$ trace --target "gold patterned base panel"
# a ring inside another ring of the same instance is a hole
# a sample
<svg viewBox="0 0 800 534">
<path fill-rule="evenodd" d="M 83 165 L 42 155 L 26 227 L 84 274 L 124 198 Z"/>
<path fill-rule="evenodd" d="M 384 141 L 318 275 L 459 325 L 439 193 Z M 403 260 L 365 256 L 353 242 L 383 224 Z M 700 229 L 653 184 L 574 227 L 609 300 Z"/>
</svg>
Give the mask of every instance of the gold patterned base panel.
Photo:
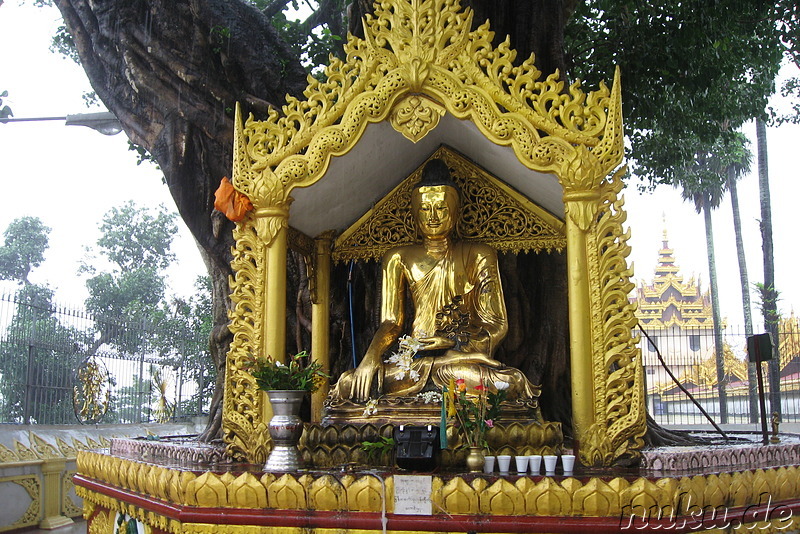
<svg viewBox="0 0 800 534">
<path fill-rule="evenodd" d="M 378 441 L 381 437 L 390 438 L 397 424 L 388 423 L 380 424 L 344 424 L 331 425 L 307 424 L 299 445 L 301 457 L 305 465 L 312 468 L 336 468 L 345 465 L 371 465 L 375 467 L 388 467 L 392 462 L 387 454 L 376 458 L 370 458 L 363 448 L 361 443 Z M 523 455 L 534 454 L 557 454 L 561 452 L 563 444 L 563 436 L 560 423 L 531 421 L 520 421 L 506 424 L 499 423 L 486 434 L 488 448 L 495 454 Z M 467 450 L 462 448 L 461 437 L 452 427 L 448 427 L 448 449 L 441 451 L 440 465 L 445 468 L 453 468 L 463 465 Z"/>
<path fill-rule="evenodd" d="M 392 422 L 398 425 L 403 424 L 440 425 L 441 419 L 441 403 L 429 404 L 421 402 L 418 397 L 381 397 L 374 407 L 377 413 L 367 415 L 365 403 L 326 399 L 324 415 L 322 425 L 363 424 L 383 424 Z M 507 401 L 502 404 L 503 421 L 511 422 L 516 421 L 523 422 L 542 421 L 537 397 L 513 402 Z"/>
<path fill-rule="evenodd" d="M 295 473 L 265 473 L 256 466 L 237 464 L 215 466 L 210 472 L 86 451 L 78 455 L 77 493 L 83 498 L 90 533 L 113 533 L 113 516 L 119 512 L 146 524 L 146 533 L 279 532 L 283 533 L 334 532 L 382 532 L 385 524 L 387 532 L 637 532 L 659 530 L 678 532 L 790 532 L 800 525 L 800 467 L 793 465 L 722 472 L 655 476 L 644 471 L 577 472 L 575 476 L 504 476 L 445 472 L 401 478 L 399 472 L 323 470 L 308 470 Z M 395 513 L 409 493 L 409 478 L 413 479 L 411 494 L 430 504 L 430 511 L 419 514 Z"/>
</svg>

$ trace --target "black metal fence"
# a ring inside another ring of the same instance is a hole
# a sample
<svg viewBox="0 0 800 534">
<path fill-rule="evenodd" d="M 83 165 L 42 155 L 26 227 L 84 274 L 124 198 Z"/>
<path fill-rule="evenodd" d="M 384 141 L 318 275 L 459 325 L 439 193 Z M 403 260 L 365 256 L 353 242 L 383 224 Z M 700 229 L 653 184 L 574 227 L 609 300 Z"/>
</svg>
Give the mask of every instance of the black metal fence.
<svg viewBox="0 0 800 534">
<path fill-rule="evenodd" d="M 175 420 L 207 413 L 215 381 L 214 370 L 208 350 L 208 338 L 206 332 L 182 330 L 169 320 L 159 324 L 137 323 L 93 316 L 82 310 L 35 304 L 35 300 L 18 298 L 18 294 L 0 294 L 0 423 L 74 424 L 77 420 L 93 421 L 91 402 L 107 403 L 102 423 L 130 423 Z M 721 374 L 712 329 L 671 327 L 660 329 L 646 328 L 650 340 L 642 336 L 640 344 L 645 372 L 648 410 L 659 424 L 678 425 L 702 424 L 707 422 L 698 404 L 718 423 L 754 423 L 757 419 L 756 387 L 752 372 L 748 373 L 747 337 L 743 329 L 728 327 L 722 330 L 723 353 Z M 782 320 L 777 338 L 780 378 L 780 409 L 770 405 L 766 364 L 763 363 L 768 414 L 779 410 L 782 422 L 800 422 L 800 328 L 797 317 Z M 95 376 L 94 387 L 103 389 L 100 395 L 79 395 L 93 387 L 87 376 Z"/>
<path fill-rule="evenodd" d="M 82 310 L 33 303 L 13 293 L 0 294 L 0 423 L 45 424 L 74 424 L 78 419 L 82 422 L 128 423 L 173 421 L 207 413 L 215 379 L 205 332 L 181 331 L 175 323 L 165 320 L 162 324 L 134 323 L 93 316 Z"/>
<path fill-rule="evenodd" d="M 727 327 L 722 330 L 723 358 L 717 359 L 713 329 L 678 327 L 655 329 L 644 327 L 650 339 L 642 335 L 640 344 L 645 371 L 648 411 L 659 424 L 680 425 L 704 424 L 709 422 L 697 405 L 702 407 L 717 423 L 749 424 L 757 422 L 759 415 L 758 393 L 755 364 L 748 364 L 747 336 L 743 328 Z M 800 422 L 800 331 L 796 317 L 781 321 L 776 343 L 780 357 L 774 358 L 780 374 L 779 389 L 780 408 L 771 404 L 767 361 L 762 364 L 766 409 L 768 417 L 778 411 L 782 422 Z M 659 352 L 664 362 L 659 361 Z"/>
</svg>

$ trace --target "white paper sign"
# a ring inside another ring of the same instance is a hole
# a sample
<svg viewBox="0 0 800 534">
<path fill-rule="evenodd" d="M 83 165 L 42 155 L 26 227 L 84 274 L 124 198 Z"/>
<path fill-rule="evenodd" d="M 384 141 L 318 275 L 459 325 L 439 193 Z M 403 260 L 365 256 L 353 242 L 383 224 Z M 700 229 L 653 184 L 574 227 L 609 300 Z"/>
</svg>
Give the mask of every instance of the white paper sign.
<svg viewBox="0 0 800 534">
<path fill-rule="evenodd" d="M 432 505 L 431 501 L 432 485 L 432 476 L 428 475 L 394 475 L 394 514 L 421 515 L 432 515 Z"/>
</svg>

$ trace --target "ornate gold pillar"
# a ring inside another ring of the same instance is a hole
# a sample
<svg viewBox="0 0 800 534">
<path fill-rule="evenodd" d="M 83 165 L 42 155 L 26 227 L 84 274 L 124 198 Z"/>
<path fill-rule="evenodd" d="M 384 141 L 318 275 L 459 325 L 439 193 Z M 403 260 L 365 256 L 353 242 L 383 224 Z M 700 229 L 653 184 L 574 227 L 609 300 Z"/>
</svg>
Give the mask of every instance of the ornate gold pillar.
<svg viewBox="0 0 800 534">
<path fill-rule="evenodd" d="M 331 246 L 334 232 L 325 232 L 315 239 L 313 286 L 311 291 L 312 309 L 312 329 L 311 356 L 322 365 L 322 370 L 326 375 L 330 374 L 329 334 L 330 312 Z M 329 390 L 330 383 L 327 377 L 321 388 L 312 395 L 311 417 L 313 422 L 320 422 L 323 404 Z"/>
<path fill-rule="evenodd" d="M 265 273 L 266 278 L 264 286 L 266 288 L 264 318 L 262 326 L 262 339 L 264 356 L 268 356 L 279 362 L 286 362 L 286 286 L 288 229 L 288 206 L 283 206 L 259 210 L 256 214 L 256 224 L 259 236 L 265 239 L 266 268 Z"/>
<path fill-rule="evenodd" d="M 636 339 L 631 333 L 635 325 L 634 305 L 629 302 L 628 295 L 633 287 L 626 258 L 631 249 L 626 242 L 629 236 L 622 228 L 625 216 L 621 197 L 623 168 L 608 177 L 606 171 L 609 166 L 586 147 L 579 146 L 566 160 L 560 178 L 564 191 L 568 263 L 568 291 L 573 425 L 576 453 L 582 464 L 589 466 L 609 466 L 619 462 L 630 462 L 639 457 L 646 428 L 642 368 Z"/>
<path fill-rule="evenodd" d="M 265 280 L 263 285 L 265 289 L 264 308 L 261 327 L 261 352 L 263 356 L 268 356 L 277 361 L 286 362 L 286 290 L 287 268 L 288 222 L 288 203 L 279 206 L 260 209 L 255 214 L 255 225 L 259 236 L 264 242 L 264 263 L 267 267 L 264 271 Z M 265 394 L 262 392 L 261 412 L 262 422 L 266 423 L 272 418 L 273 412 Z"/>
<path fill-rule="evenodd" d="M 39 527 L 46 530 L 54 529 L 68 525 L 73 524 L 73 520 L 62 515 L 62 478 L 66 463 L 65 459 L 53 459 L 49 458 L 44 460 L 41 467 L 43 476 L 43 511 L 44 519 L 40 522 Z"/>
<path fill-rule="evenodd" d="M 595 409 L 598 399 L 595 399 L 595 386 L 594 382 L 592 312 L 587 234 L 593 213 L 596 212 L 599 196 L 596 191 L 571 191 L 564 194 L 565 207 L 567 215 L 566 219 L 570 347 L 572 414 L 576 452 L 583 463 L 586 463 L 580 453 L 581 447 L 588 435 L 589 430 L 595 422 Z"/>
</svg>

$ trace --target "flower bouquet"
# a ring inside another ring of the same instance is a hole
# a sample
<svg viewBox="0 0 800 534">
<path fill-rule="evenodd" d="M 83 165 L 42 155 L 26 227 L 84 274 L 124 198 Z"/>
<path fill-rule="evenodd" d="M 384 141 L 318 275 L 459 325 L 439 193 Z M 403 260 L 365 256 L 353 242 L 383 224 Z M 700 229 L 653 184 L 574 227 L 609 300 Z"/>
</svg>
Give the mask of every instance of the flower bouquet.
<svg viewBox="0 0 800 534">
<path fill-rule="evenodd" d="M 455 425 L 464 436 L 466 447 L 484 449 L 487 445 L 485 435 L 489 428 L 493 428 L 495 420 L 499 417 L 502 403 L 505 399 L 509 383 L 501 381 L 494 382 L 493 387 L 484 385 L 483 381 L 469 392 L 465 379 L 453 380 L 444 396 L 448 418 L 454 421 Z"/>
</svg>

